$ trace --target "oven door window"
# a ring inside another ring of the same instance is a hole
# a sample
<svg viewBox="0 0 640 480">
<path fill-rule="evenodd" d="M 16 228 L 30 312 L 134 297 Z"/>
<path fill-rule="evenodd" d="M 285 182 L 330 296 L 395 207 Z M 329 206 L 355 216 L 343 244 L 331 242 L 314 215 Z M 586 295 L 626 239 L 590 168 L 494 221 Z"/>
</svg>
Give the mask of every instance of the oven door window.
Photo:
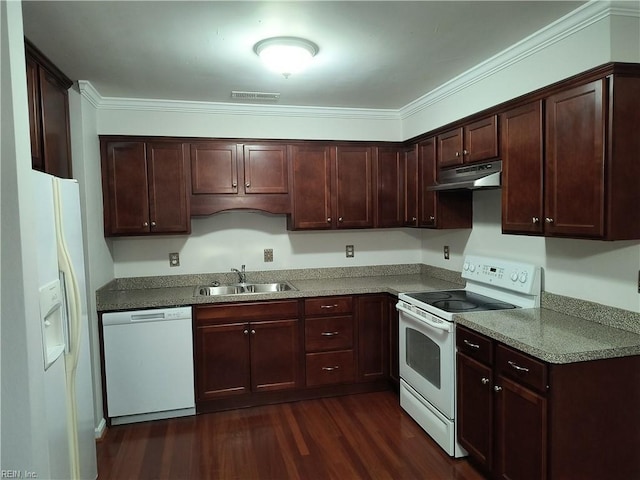
<svg viewBox="0 0 640 480">
<path fill-rule="evenodd" d="M 406 359 L 407 365 L 436 388 L 441 389 L 441 351 L 440 346 L 431 339 L 415 329 L 407 328 L 406 333 Z"/>
</svg>

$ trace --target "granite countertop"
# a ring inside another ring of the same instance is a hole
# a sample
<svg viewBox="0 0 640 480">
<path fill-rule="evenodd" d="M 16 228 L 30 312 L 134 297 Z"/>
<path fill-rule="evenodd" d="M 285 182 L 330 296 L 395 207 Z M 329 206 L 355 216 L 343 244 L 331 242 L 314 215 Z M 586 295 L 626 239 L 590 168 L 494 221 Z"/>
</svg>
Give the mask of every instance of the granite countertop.
<svg viewBox="0 0 640 480">
<path fill-rule="evenodd" d="M 95 292 L 98 312 L 237 302 L 242 302 L 324 296 L 376 293 L 388 293 L 395 295 L 404 292 L 443 290 L 463 287 L 464 283 L 459 273 L 424 265 L 394 265 L 387 266 L 289 270 L 266 272 L 251 272 L 249 280 L 256 283 L 288 281 L 296 290 L 268 293 L 213 296 L 197 296 L 193 293 L 198 285 L 207 285 L 216 280 L 224 284 L 234 283 L 238 277 L 229 273 L 116 279 Z M 454 315 L 455 322 L 545 361 L 558 364 L 634 355 L 640 355 L 640 313 L 632 312 L 572 298 L 542 292 L 541 303 L 543 308 L 480 312 Z"/>
<path fill-rule="evenodd" d="M 439 290 L 461 288 L 463 285 L 422 274 L 403 274 L 401 275 L 389 275 L 286 280 L 296 289 L 280 292 L 211 296 L 195 296 L 194 293 L 197 285 L 132 288 L 102 288 L 97 293 L 97 311 L 108 311 L 219 303 L 236 302 L 244 302 L 322 296 L 376 293 L 388 293 L 396 295 L 401 292 Z"/>
<path fill-rule="evenodd" d="M 545 308 L 525 309 L 480 312 L 469 314 L 458 314 L 454 316 L 455 322 L 549 363 L 560 364 L 625 356 L 640 355 L 640 334 L 602 324 Z"/>
</svg>

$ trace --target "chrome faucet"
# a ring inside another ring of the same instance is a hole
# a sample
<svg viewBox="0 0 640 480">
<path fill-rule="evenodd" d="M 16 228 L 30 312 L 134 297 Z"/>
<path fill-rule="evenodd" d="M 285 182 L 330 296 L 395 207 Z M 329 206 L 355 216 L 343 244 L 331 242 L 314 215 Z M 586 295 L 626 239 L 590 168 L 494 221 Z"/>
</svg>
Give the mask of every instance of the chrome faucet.
<svg viewBox="0 0 640 480">
<path fill-rule="evenodd" d="M 233 268 L 230 270 L 237 273 L 239 278 L 239 283 L 241 284 L 246 284 L 246 280 L 245 265 L 242 265 L 240 270 Z"/>
</svg>

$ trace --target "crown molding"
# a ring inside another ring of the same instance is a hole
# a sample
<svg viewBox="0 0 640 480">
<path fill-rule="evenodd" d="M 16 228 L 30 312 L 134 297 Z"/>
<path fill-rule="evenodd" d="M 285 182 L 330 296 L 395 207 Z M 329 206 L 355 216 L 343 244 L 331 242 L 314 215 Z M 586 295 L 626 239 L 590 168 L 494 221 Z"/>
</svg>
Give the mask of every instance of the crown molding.
<svg viewBox="0 0 640 480">
<path fill-rule="evenodd" d="M 388 109 L 347 108 L 305 107 L 277 105 L 258 105 L 192 101 L 128 98 L 118 97 L 102 97 L 89 81 L 79 80 L 80 93 L 85 97 L 99 110 L 126 110 L 189 113 L 217 115 L 281 116 L 290 117 L 332 118 L 353 119 L 384 120 L 400 120 L 398 110 Z"/>
<path fill-rule="evenodd" d="M 78 80 L 78 86 L 81 96 L 88 100 L 96 109 L 100 108 L 103 98 L 90 82 L 85 80 Z"/>
<path fill-rule="evenodd" d="M 640 17 L 640 2 L 614 2 L 599 0 L 592 0 L 508 48 L 486 60 L 403 107 L 399 111 L 400 116 L 403 120 L 483 80 L 572 35 L 609 16 L 619 16 Z"/>
<path fill-rule="evenodd" d="M 592 0 L 584 5 L 499 53 L 463 73 L 399 109 L 377 109 L 301 106 L 235 104 L 231 103 L 128 98 L 118 97 L 102 97 L 89 81 L 83 80 L 78 81 L 80 92 L 97 110 L 127 110 L 190 113 L 217 115 L 238 115 L 259 116 L 383 120 L 389 121 L 403 120 L 495 74 L 609 16 L 624 16 L 640 18 L 640 2 Z"/>
</svg>

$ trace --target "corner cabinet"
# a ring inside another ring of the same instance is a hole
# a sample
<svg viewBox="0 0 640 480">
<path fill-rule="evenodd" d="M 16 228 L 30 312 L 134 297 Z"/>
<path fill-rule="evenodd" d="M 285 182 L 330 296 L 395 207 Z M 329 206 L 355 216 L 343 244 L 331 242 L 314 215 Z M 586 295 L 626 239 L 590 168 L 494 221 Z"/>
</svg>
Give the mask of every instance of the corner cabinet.
<svg viewBox="0 0 640 480">
<path fill-rule="evenodd" d="M 542 105 L 539 101 L 501 114 L 502 128 L 501 140 L 504 172 L 503 208 L 503 232 L 611 240 L 640 239 L 640 210 L 632 206 L 640 204 L 640 191 L 638 187 L 640 139 L 636 129 L 640 121 L 640 78 L 632 75 L 613 74 L 606 77 L 559 91 L 543 99 L 545 124 L 542 138 Z"/>
<path fill-rule="evenodd" d="M 289 162 L 286 145 L 273 143 L 248 144 L 220 141 L 211 142 L 193 142 L 190 146 L 191 186 L 191 215 L 208 215 L 229 209 L 250 209 L 266 211 L 272 213 L 290 213 L 289 182 Z"/>
<path fill-rule="evenodd" d="M 25 39 L 27 90 L 32 160 L 32 168 L 63 178 L 72 178 L 68 91 L 73 82 L 42 54 L 35 46 Z"/>
<path fill-rule="evenodd" d="M 114 138 L 101 137 L 101 150 L 105 236 L 161 234 L 186 234 L 190 232 L 190 223 L 186 179 L 188 173 L 187 152 L 188 146 L 182 143 L 166 142 L 120 141 Z"/>
<path fill-rule="evenodd" d="M 374 207 L 374 224 L 375 228 L 396 227 L 404 227 L 404 188 L 403 184 L 404 166 L 404 153 L 403 148 L 399 147 L 374 147 L 374 178 L 373 185 Z"/>
<path fill-rule="evenodd" d="M 637 446 L 640 442 L 640 418 L 637 414 L 637 406 L 640 402 L 640 356 L 625 357 L 565 364 L 549 364 L 462 326 L 457 326 L 457 432 L 459 441 L 476 464 L 493 478 L 509 478 L 525 480 L 580 478 L 586 480 L 608 478 L 640 478 L 640 465 L 637 461 Z"/>
<path fill-rule="evenodd" d="M 435 192 L 427 190 L 427 186 L 435 183 L 437 174 L 436 155 L 437 138 L 429 138 L 405 150 L 404 159 L 404 173 L 405 197 L 404 226 L 439 229 L 472 228 L 472 191 Z"/>
</svg>

